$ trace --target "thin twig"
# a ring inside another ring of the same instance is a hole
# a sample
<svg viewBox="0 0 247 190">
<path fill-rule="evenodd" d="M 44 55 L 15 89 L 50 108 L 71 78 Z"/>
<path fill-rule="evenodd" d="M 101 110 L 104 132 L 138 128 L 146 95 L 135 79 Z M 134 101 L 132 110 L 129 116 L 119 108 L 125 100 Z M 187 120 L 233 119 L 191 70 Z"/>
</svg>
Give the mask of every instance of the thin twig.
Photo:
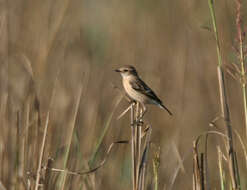
<svg viewBox="0 0 247 190">
<path fill-rule="evenodd" d="M 43 138 L 40 151 L 39 160 L 37 172 L 36 176 L 37 174 L 35 185 L 35 190 L 38 190 L 39 185 L 39 181 L 41 173 L 41 168 L 42 162 L 44 151 L 45 144 L 46 140 L 47 132 L 49 120 L 49 113 L 50 115 L 49 110 L 46 117 L 46 119 L 44 131 Z"/>
<path fill-rule="evenodd" d="M 111 143 L 111 144 L 108 149 L 106 153 L 106 155 L 104 159 L 100 162 L 100 164 L 92 169 L 85 171 L 70 171 L 62 169 L 54 168 L 49 168 L 45 167 L 42 169 L 48 170 L 48 169 L 55 172 L 66 172 L 66 174 L 75 175 L 81 176 L 90 174 L 97 171 L 100 168 L 105 164 L 111 152 L 111 151 L 115 144 L 127 144 L 130 142 L 126 140 L 121 140 L 123 141 L 118 141 Z"/>
<path fill-rule="evenodd" d="M 135 157 L 135 138 L 134 140 L 135 134 L 134 118 L 134 104 L 131 104 L 131 136 L 132 134 L 131 139 L 131 145 L 132 161 L 132 176 L 133 190 L 136 190 L 136 175 L 135 171 L 136 171 L 135 159 L 134 155 Z"/>
<path fill-rule="evenodd" d="M 197 142 L 195 141 L 193 141 L 193 190 L 201 190 L 201 184 L 200 179 L 201 181 L 200 174 L 200 165 L 198 155 L 197 146 Z"/>
<path fill-rule="evenodd" d="M 218 157 L 218 161 L 219 171 L 220 176 L 221 190 L 224 190 L 225 188 L 225 180 L 223 171 L 223 167 L 222 160 L 223 156 L 221 155 L 223 155 L 221 151 L 219 146 L 217 146 Z"/>
<path fill-rule="evenodd" d="M 219 135 L 223 137 L 224 137 L 225 140 L 229 139 L 228 138 L 228 136 L 220 132 L 216 131 L 208 131 L 202 134 L 197 137 L 195 142 L 196 144 L 196 146 L 198 146 L 199 140 L 203 137 L 209 134 L 214 134 Z"/>
<path fill-rule="evenodd" d="M 237 131 L 237 130 L 234 129 L 234 131 L 239 140 L 240 143 L 244 153 L 246 165 L 246 169 L 247 167 L 247 153 L 245 145 L 240 135 Z"/>
<path fill-rule="evenodd" d="M 131 108 L 132 104 L 130 105 L 129 105 L 127 109 L 123 110 L 125 111 L 121 113 L 117 118 L 117 120 L 118 120 L 126 114 Z"/>
</svg>

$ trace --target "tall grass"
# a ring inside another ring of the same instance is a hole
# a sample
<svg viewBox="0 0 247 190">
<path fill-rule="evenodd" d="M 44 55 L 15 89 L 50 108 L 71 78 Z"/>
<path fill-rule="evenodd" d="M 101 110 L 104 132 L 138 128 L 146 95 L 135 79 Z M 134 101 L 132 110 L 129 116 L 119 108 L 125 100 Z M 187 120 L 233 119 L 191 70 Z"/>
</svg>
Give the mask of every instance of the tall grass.
<svg viewBox="0 0 247 190">
<path fill-rule="evenodd" d="M 27 0 L 13 1 L 2 0 L 0 6 L 0 164 L 0 189 L 47 189 L 161 189 L 213 189 L 246 189 L 247 182 L 246 165 L 247 161 L 246 152 L 247 115 L 246 96 L 246 40 L 244 34 L 245 29 L 246 5 L 243 1 L 208 1 L 210 10 L 206 1 L 138 1 L 59 1 Z M 175 113 L 173 118 L 169 118 L 160 109 L 150 106 L 142 124 L 134 122 L 141 110 L 136 104 L 132 108 L 132 123 L 127 113 L 117 121 L 118 114 L 127 103 L 113 90 L 110 84 L 118 85 L 120 81 L 112 70 L 124 64 L 135 65 L 143 78 Z M 221 107 L 220 114 L 208 130 L 208 122 Z M 207 27 L 212 33 L 201 30 L 199 26 L 212 23 L 212 27 Z M 234 40 L 235 50 L 229 49 Z M 56 71 L 60 70 L 58 80 Z M 53 94 L 55 79 L 56 88 Z M 232 80 L 228 74 L 237 80 Z"/>
<path fill-rule="evenodd" d="M 219 40 L 219 36 L 217 27 L 215 9 L 215 5 L 213 0 L 208 0 L 208 3 L 210 11 L 213 29 L 214 34 L 216 42 L 216 47 L 218 60 L 217 73 L 219 85 L 221 111 L 221 113 L 225 128 L 224 132 L 228 138 L 224 138 L 224 142 L 226 150 L 226 157 L 228 168 L 229 177 L 231 182 L 229 185 L 231 189 L 238 190 L 236 189 L 241 189 L 240 174 L 237 156 L 238 155 L 235 146 L 233 139 L 233 130 L 237 133 L 238 140 L 243 144 L 240 135 L 232 127 L 232 122 L 230 118 L 230 111 L 228 99 L 229 99 L 228 93 L 226 89 L 226 69 L 223 68 L 223 62 L 222 58 L 221 45 Z M 242 80 L 245 76 L 245 64 L 243 52 L 243 39 L 241 17 L 241 1 L 236 1 L 237 8 L 236 13 L 237 43 L 239 43 L 239 47 L 237 52 L 237 56 L 240 63 L 240 77 L 243 99 L 245 121 L 246 126 L 246 93 L 245 84 Z M 206 182 L 204 176 L 204 164 L 205 160 L 202 152 L 201 161 L 199 161 L 198 149 L 197 148 L 197 143 L 194 143 L 194 173 L 193 177 L 194 185 L 194 189 L 205 189 Z M 226 182 L 225 171 L 223 165 L 223 154 L 221 149 L 218 145 L 217 149 L 218 153 L 218 164 L 220 180 L 220 185 L 222 190 L 226 189 Z M 245 155 L 245 145 L 243 145 L 243 151 Z M 238 69 L 238 66 L 234 67 Z"/>
<path fill-rule="evenodd" d="M 142 121 L 138 122 L 139 119 L 142 114 L 142 110 L 139 106 L 139 102 L 131 105 L 131 144 L 132 164 L 132 174 L 133 190 L 142 190 L 145 188 L 146 180 L 146 171 L 148 158 L 148 154 L 150 146 L 151 130 L 151 126 L 147 126 L 147 128 L 145 131 L 145 136 L 142 136 L 142 132 L 144 127 L 144 123 Z"/>
</svg>

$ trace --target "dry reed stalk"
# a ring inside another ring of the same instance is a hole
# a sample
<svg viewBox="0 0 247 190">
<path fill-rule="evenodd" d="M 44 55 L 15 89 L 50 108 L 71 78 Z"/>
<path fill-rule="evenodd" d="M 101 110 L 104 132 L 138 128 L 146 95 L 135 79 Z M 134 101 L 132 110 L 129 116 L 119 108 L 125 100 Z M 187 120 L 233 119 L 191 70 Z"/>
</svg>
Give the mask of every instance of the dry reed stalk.
<svg viewBox="0 0 247 190">
<path fill-rule="evenodd" d="M 234 164 L 236 173 L 236 178 L 238 186 L 239 185 L 238 189 L 240 189 L 240 177 L 239 172 L 238 161 L 236 152 L 234 152 L 234 158 L 233 156 L 234 160 Z"/>
<path fill-rule="evenodd" d="M 78 92 L 76 96 L 76 100 L 75 104 L 73 108 L 72 115 L 72 117 L 68 125 L 69 130 L 68 133 L 67 138 L 65 139 L 67 147 L 66 147 L 64 159 L 64 163 L 63 168 L 65 168 L 66 171 L 64 172 L 62 172 L 62 176 L 61 181 L 59 184 L 59 189 L 63 189 L 65 188 L 65 184 L 67 175 L 67 166 L 69 155 L 70 150 L 72 142 L 72 138 L 74 133 L 75 124 L 79 108 L 79 106 L 81 98 L 82 90 L 82 86 L 80 86 Z"/>
<path fill-rule="evenodd" d="M 205 159 L 204 164 L 204 169 L 205 167 L 204 172 L 205 172 L 204 175 L 204 181 L 205 189 L 210 190 L 209 174 L 208 171 L 208 140 L 209 134 L 207 134 L 205 138 L 205 146 L 204 161 Z"/>
<path fill-rule="evenodd" d="M 14 148 L 18 150 L 17 154 L 11 157 L 16 158 L 17 162 L 16 161 L 15 168 L 16 174 L 11 174 L 11 180 L 12 180 L 11 184 L 12 184 L 10 189 L 18 187 L 18 189 L 22 190 L 26 188 L 23 186 L 23 182 L 25 174 L 25 170 L 27 163 L 28 146 L 27 141 L 27 136 L 29 123 L 30 107 L 30 97 L 28 96 L 21 109 L 22 109 L 21 114 L 19 113 L 21 112 L 17 112 L 17 116 L 16 133 L 16 145 Z M 11 131 L 13 130 L 10 130 L 11 134 L 12 133 Z"/>
<path fill-rule="evenodd" d="M 41 174 L 41 170 L 42 162 L 44 154 L 45 148 L 45 144 L 47 139 L 47 135 L 48 127 L 50 116 L 50 111 L 51 107 L 53 104 L 56 88 L 58 77 L 59 71 L 58 71 L 54 84 L 51 97 L 49 104 L 49 106 L 45 121 L 44 130 L 41 145 L 40 149 L 38 165 L 36 177 L 35 186 L 35 190 L 38 190 L 39 186 L 39 183 Z"/>
<path fill-rule="evenodd" d="M 8 9 L 8 5 L 7 1 L 3 1 L 1 2 L 0 21 L 0 42 L 1 40 L 0 47 L 0 53 L 1 57 L 0 68 L 0 88 L 1 92 L 0 97 L 0 122 L 1 126 L 5 126 L 4 123 L 3 123 L 6 117 L 5 115 L 7 107 L 8 89 L 8 69 L 9 49 L 9 33 L 8 28 L 9 30 Z M 0 144 L 2 144 L 1 140 Z"/>
<path fill-rule="evenodd" d="M 151 133 L 151 128 L 148 130 L 146 136 L 145 141 L 142 140 L 142 129 L 144 124 L 141 119 L 139 122 L 139 118 L 142 113 L 142 111 L 139 103 L 132 103 L 131 106 L 131 145 L 132 165 L 132 174 L 133 190 L 140 190 L 144 189 L 145 183 L 145 174 L 147 162 L 147 158 Z"/>
<path fill-rule="evenodd" d="M 44 152 L 45 144 L 46 142 L 47 132 L 49 120 L 50 112 L 48 111 L 46 118 L 44 129 L 43 137 L 40 151 L 39 160 L 37 172 L 36 177 L 35 186 L 35 190 L 38 190 L 40 184 L 39 183 L 41 175 L 41 169 L 42 163 Z"/>
<path fill-rule="evenodd" d="M 200 163 L 200 176 L 201 180 L 200 178 L 201 184 L 201 189 L 204 190 L 205 188 L 205 182 L 204 177 L 205 179 L 204 174 L 204 161 L 205 163 L 204 158 L 204 153 L 201 153 L 200 156 L 200 160 L 201 158 Z"/>
<path fill-rule="evenodd" d="M 219 84 L 220 96 L 221 108 L 222 114 L 224 118 L 224 122 L 226 127 L 226 131 L 228 138 L 227 142 L 228 160 L 228 165 L 231 178 L 232 185 L 233 189 L 239 189 L 240 185 L 237 181 L 237 175 L 239 175 L 236 169 L 237 167 L 235 162 L 233 161 L 235 160 L 234 155 L 235 150 L 234 149 L 233 144 L 232 129 L 230 119 L 229 106 L 228 108 L 227 96 L 225 87 L 224 74 L 220 66 L 217 67 Z"/>
<path fill-rule="evenodd" d="M 54 160 L 52 158 L 48 158 L 47 164 L 46 165 L 46 169 L 44 177 L 44 189 L 47 190 L 48 190 L 49 186 L 49 182 L 51 175 L 51 170 L 53 163 Z"/>
<path fill-rule="evenodd" d="M 39 155 L 39 148 L 41 144 L 42 137 L 43 136 L 39 134 L 42 134 L 41 122 L 40 113 L 36 112 L 34 118 L 36 122 L 35 121 L 33 132 L 33 137 L 35 140 L 33 143 L 33 154 L 35 155 Z M 38 168 L 38 159 L 32 164 L 34 164 L 34 168 Z"/>
<path fill-rule="evenodd" d="M 153 160 L 153 165 L 154 181 L 154 190 L 158 190 L 158 185 L 159 183 L 158 178 L 159 180 L 158 175 L 158 171 L 160 164 L 160 147 L 157 147 L 159 148 L 155 151 L 154 155 L 155 153 Z"/>
<path fill-rule="evenodd" d="M 219 146 L 217 146 L 218 158 L 218 163 L 220 178 L 221 190 L 225 190 L 225 177 L 223 169 L 223 164 L 222 159 L 223 161 L 222 157 L 223 158 L 222 152 Z"/>
<path fill-rule="evenodd" d="M 23 137 L 25 137 L 25 141 L 26 145 L 28 151 L 25 151 L 25 158 L 26 162 L 25 165 L 25 169 L 28 171 L 32 171 L 36 168 L 38 167 L 38 158 L 37 160 L 36 158 L 34 162 L 28 162 L 28 160 L 33 159 L 33 155 L 39 155 L 39 151 L 40 137 L 39 132 L 41 125 L 40 103 L 37 94 L 38 94 L 35 80 L 31 62 L 29 58 L 23 53 L 21 53 L 16 55 L 16 56 L 20 61 L 21 65 L 25 71 L 25 73 L 28 77 L 29 78 L 28 85 L 28 92 L 25 104 L 24 105 L 22 118 L 24 127 L 22 131 L 23 131 Z"/>
<path fill-rule="evenodd" d="M 20 154 L 23 154 L 21 158 L 21 170 L 18 176 L 22 178 L 24 175 L 25 169 L 28 164 L 28 153 L 31 153 L 28 151 L 30 146 L 28 143 L 29 126 L 30 108 L 31 97 L 29 96 L 28 95 L 26 102 L 25 102 L 22 114 L 22 123 L 21 140 L 21 146 L 24 146 L 20 149 L 23 150 L 23 153 Z"/>
<path fill-rule="evenodd" d="M 16 132 L 17 130 L 16 135 L 16 151 L 17 149 L 16 156 L 17 160 L 16 165 L 16 169 L 17 175 L 18 177 L 18 173 L 21 172 L 17 170 L 19 170 L 20 160 L 20 155 L 19 157 L 20 151 L 20 146 L 19 148 L 20 143 L 20 139 L 21 135 L 20 130 L 21 132 L 20 123 L 20 113 L 21 112 L 17 111 L 16 118 Z"/>
<path fill-rule="evenodd" d="M 1 40 L 0 47 L 1 60 L 0 65 L 0 88 L 1 92 L 0 97 L 0 126 L 7 126 L 7 124 L 5 124 L 7 107 L 8 97 L 8 21 L 7 10 L 1 10 L 0 17 L 0 42 Z M 1 146 L 3 144 L 2 139 L 4 139 L 2 136 L 0 143 Z M 1 135 L 4 135 L 2 132 Z"/>
<path fill-rule="evenodd" d="M 9 181 L 8 171 L 6 170 L 5 169 L 6 161 L 9 162 L 10 160 L 6 155 L 7 151 L 6 147 L 6 142 L 5 140 L 8 136 L 5 130 L 4 131 L 4 127 L 8 126 L 8 117 L 7 112 L 8 106 L 7 102 L 8 102 L 8 69 L 9 47 L 9 34 L 8 27 L 9 23 L 8 14 L 8 3 L 7 1 L 3 1 L 1 2 L 0 21 L 0 42 L 1 40 L 0 47 L 1 60 L 0 63 L 0 92 L 1 90 L 0 97 L 0 128 L 1 132 L 0 139 L 0 146 L 1 150 L 0 163 L 2 167 L 2 169 L 0 175 L 2 176 L 1 179 L 5 184 L 5 181 Z"/>
<path fill-rule="evenodd" d="M 218 35 L 216 20 L 214 5 L 213 0 L 208 0 L 208 3 L 212 20 L 213 27 L 215 39 L 216 39 L 216 47 L 218 59 L 218 63 L 217 70 L 219 86 L 220 99 L 221 107 L 221 112 L 224 119 L 224 123 L 227 136 L 228 136 L 227 143 L 228 160 L 228 164 L 231 180 L 233 190 L 234 189 L 239 189 L 240 187 L 240 183 L 238 183 L 237 179 L 237 175 L 239 175 L 236 170 L 237 166 L 234 164 L 236 164 L 234 156 L 234 152 L 235 152 L 233 145 L 232 130 L 230 118 L 229 108 L 227 100 L 227 96 L 225 82 L 224 74 L 222 66 L 222 58 L 220 49 L 220 45 Z"/>
<path fill-rule="evenodd" d="M 22 165 L 24 164 L 21 155 L 24 153 L 20 154 L 20 151 L 23 151 L 21 147 L 21 143 L 22 141 L 21 137 L 23 137 L 22 133 L 20 132 L 22 131 L 20 121 L 20 112 L 18 111 L 16 115 L 17 115 L 16 130 L 16 151 L 17 149 L 16 156 L 17 160 L 16 165 L 17 181 L 15 185 L 19 188 L 21 189 L 25 189 L 25 187 L 23 183 L 24 178 L 23 173 L 24 166 Z"/>
<path fill-rule="evenodd" d="M 206 189 L 210 189 L 210 185 L 208 179 L 207 164 L 207 146 L 208 136 L 213 134 L 223 138 L 224 145 L 227 147 L 228 136 L 220 132 L 216 131 L 208 131 L 198 136 L 196 140 L 194 141 L 193 146 L 193 156 L 194 154 L 193 161 L 193 189 L 196 190 Z M 205 152 L 200 154 L 200 160 L 199 162 L 198 147 L 200 141 L 204 135 L 206 139 L 205 146 Z"/>
<path fill-rule="evenodd" d="M 111 144 L 107 150 L 105 157 L 99 164 L 99 165 L 95 167 L 92 169 L 91 169 L 84 171 L 67 171 L 67 174 L 74 175 L 82 176 L 85 175 L 90 174 L 96 171 L 103 166 L 106 162 L 111 152 L 113 147 L 117 144 L 128 144 L 129 142 L 130 141 L 122 140 L 120 141 L 116 141 L 112 143 Z M 50 169 L 51 171 L 58 172 L 64 172 L 67 170 L 55 168 L 47 168 L 47 167 L 44 169 Z"/>
<path fill-rule="evenodd" d="M 135 134 L 134 119 L 134 105 L 132 102 L 131 107 L 131 114 L 130 112 L 131 116 L 131 150 L 132 160 L 131 158 L 132 162 L 132 182 L 133 190 L 136 190 L 136 172 L 135 157 Z"/>
<path fill-rule="evenodd" d="M 195 140 L 193 143 L 193 190 L 202 190 L 202 186 L 200 185 L 202 185 L 201 178 L 200 174 L 201 174 L 200 170 L 199 155 L 198 157 L 197 144 Z"/>
<path fill-rule="evenodd" d="M 139 171 L 140 167 L 141 151 L 141 131 L 142 125 L 137 123 L 135 127 L 135 147 L 136 153 L 135 157 L 136 163 L 136 187 L 138 187 L 139 181 Z M 138 102 L 135 107 L 136 108 L 135 111 L 135 120 L 136 122 L 139 117 L 140 114 L 141 116 L 141 110 L 140 105 Z"/>
<path fill-rule="evenodd" d="M 151 134 L 152 131 L 151 126 L 148 126 L 148 129 L 143 146 L 143 150 L 141 160 L 139 167 L 139 169 L 140 167 L 138 176 L 139 180 L 139 185 L 138 183 L 139 190 L 144 190 L 145 186 L 146 172 L 147 163 L 148 159 L 148 153 L 150 148 Z"/>
<path fill-rule="evenodd" d="M 236 18 L 237 36 L 237 40 L 239 44 L 238 54 L 239 54 L 238 58 L 239 58 L 241 74 L 241 84 L 243 100 L 244 112 L 245 125 L 246 135 L 246 139 L 247 137 L 247 104 L 246 85 L 246 81 L 245 83 L 246 73 L 245 57 L 246 52 L 244 52 L 244 35 L 242 29 L 242 18 L 241 12 L 242 4 L 241 0 L 235 0 L 236 6 Z"/>
</svg>

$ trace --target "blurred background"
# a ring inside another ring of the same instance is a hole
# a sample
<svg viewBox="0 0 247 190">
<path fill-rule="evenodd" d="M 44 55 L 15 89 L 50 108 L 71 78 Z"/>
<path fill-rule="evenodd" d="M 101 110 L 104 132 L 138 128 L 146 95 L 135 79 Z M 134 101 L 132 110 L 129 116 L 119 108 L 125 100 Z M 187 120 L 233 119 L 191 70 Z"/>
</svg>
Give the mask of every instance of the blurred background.
<svg viewBox="0 0 247 190">
<path fill-rule="evenodd" d="M 128 107 L 128 102 L 121 98 L 121 93 L 115 87 L 122 88 L 121 77 L 113 70 L 124 65 L 134 65 L 142 78 L 152 88 L 174 114 L 171 118 L 166 112 L 154 106 L 149 106 L 144 120 L 152 125 L 152 143 L 161 147 L 159 177 L 159 189 L 192 189 L 192 143 L 199 134 L 212 129 L 209 124 L 215 117 L 220 115 L 219 93 L 216 68 L 217 64 L 216 48 L 207 1 L 188 0 L 135 0 L 92 0 L 88 1 L 76 0 L 34 0 L 0 0 L 0 53 L 1 57 L 0 106 L 1 121 L 0 148 L 0 182 L 8 189 L 15 189 L 20 179 L 26 183 L 30 178 L 31 184 L 35 180 L 26 173 L 36 174 L 40 148 L 47 112 L 50 111 L 50 116 L 44 156 L 42 163 L 44 166 L 49 156 L 54 159 L 54 167 L 73 171 L 84 170 L 95 166 L 102 160 L 109 145 L 116 140 L 130 140 L 129 113 L 117 121 L 118 116 Z M 119 145 L 113 151 L 106 164 L 95 173 L 85 177 L 67 176 L 65 189 L 131 189 L 131 162 L 130 145 Z M 236 29 L 235 24 L 235 1 L 216 1 L 216 15 L 224 65 L 235 63 L 237 59 L 232 47 L 235 46 Z M 244 137 L 245 132 L 243 118 L 242 96 L 239 82 L 227 75 L 226 79 L 233 127 Z M 220 139 L 212 136 L 209 139 L 209 178 L 213 189 L 219 189 L 219 174 L 214 172 L 217 167 L 216 145 L 224 147 Z M 239 162 L 242 179 L 247 178 L 241 146 L 236 140 L 237 151 L 239 149 Z M 147 189 L 153 189 L 152 151 L 150 151 L 150 163 L 148 167 Z M 67 162 L 64 166 L 68 136 L 73 125 L 74 130 Z M 59 174 L 54 172 L 51 181 L 50 189 L 58 189 Z M 221 120 L 216 123 L 219 130 L 224 131 Z M 243 3 L 243 19 L 247 16 L 246 7 Z M 81 94 L 77 113 L 76 106 L 80 89 Z M 38 108 L 40 108 L 41 125 L 38 124 Z M 102 141 L 97 149 L 98 142 L 105 131 Z M 91 165 L 87 164 L 91 158 Z"/>
</svg>

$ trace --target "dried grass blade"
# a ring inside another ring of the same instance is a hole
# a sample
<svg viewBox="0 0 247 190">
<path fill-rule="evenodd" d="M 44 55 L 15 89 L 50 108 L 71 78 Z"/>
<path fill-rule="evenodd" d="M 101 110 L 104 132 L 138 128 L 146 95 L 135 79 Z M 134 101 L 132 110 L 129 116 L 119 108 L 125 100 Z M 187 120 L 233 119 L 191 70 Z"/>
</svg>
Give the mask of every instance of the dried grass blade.
<svg viewBox="0 0 247 190">
<path fill-rule="evenodd" d="M 115 144 L 127 144 L 130 142 L 126 140 L 121 140 L 123 141 L 117 141 L 112 143 L 109 147 L 106 153 L 106 154 L 105 158 L 101 161 L 99 165 L 95 167 L 94 168 L 87 171 L 81 171 L 83 172 L 79 171 L 78 172 L 68 171 L 66 169 L 67 174 L 74 175 L 85 175 L 90 174 L 97 171 L 100 168 L 105 164 L 111 152 L 111 151 Z M 46 167 L 45 169 L 47 170 L 50 169 L 51 171 L 58 172 L 65 172 L 65 170 L 64 169 L 50 168 Z"/>
<path fill-rule="evenodd" d="M 39 184 L 41 172 L 42 159 L 43 159 L 44 150 L 46 139 L 48 126 L 49 120 L 49 114 L 50 116 L 49 110 L 46 117 L 46 118 L 44 130 L 43 138 L 40 151 L 39 160 L 37 172 L 36 176 L 35 189 L 36 190 L 38 190 L 39 186 Z"/>
<path fill-rule="evenodd" d="M 78 112 L 80 102 L 81 98 L 82 90 L 82 86 L 80 86 L 80 87 L 77 94 L 76 98 L 75 107 L 74 105 L 73 115 L 68 127 L 69 127 L 69 131 L 67 137 L 67 145 L 64 158 L 64 162 L 63 167 L 65 168 L 67 167 L 68 157 L 69 159 L 69 154 L 72 142 L 73 133 L 74 133 L 75 124 Z M 62 177 L 59 185 L 61 189 L 63 189 L 65 188 L 65 184 L 66 180 L 67 172 L 64 172 L 62 175 Z"/>
<path fill-rule="evenodd" d="M 112 102 L 115 102 L 113 110 L 110 114 L 103 128 L 103 130 L 96 145 L 92 155 L 91 158 L 90 157 L 88 164 L 89 162 L 89 167 L 92 167 L 93 163 L 94 164 L 96 157 L 97 154 L 105 136 L 109 128 L 114 114 L 117 107 L 121 101 L 123 97 L 124 96 L 119 96 Z"/>
<path fill-rule="evenodd" d="M 219 146 L 217 146 L 218 158 L 218 162 L 219 170 L 220 178 L 221 190 L 225 190 L 225 178 L 223 170 L 223 166 L 222 159 L 223 158 L 222 153 Z"/>
<path fill-rule="evenodd" d="M 147 133 L 143 147 L 144 147 L 140 164 L 139 169 L 138 177 L 140 180 L 139 185 L 138 183 L 139 190 L 143 190 L 145 186 L 145 181 L 146 169 L 148 158 L 148 154 L 150 146 L 150 142 L 152 130 L 151 126 L 149 126 L 149 131 L 148 129 Z"/>
</svg>

